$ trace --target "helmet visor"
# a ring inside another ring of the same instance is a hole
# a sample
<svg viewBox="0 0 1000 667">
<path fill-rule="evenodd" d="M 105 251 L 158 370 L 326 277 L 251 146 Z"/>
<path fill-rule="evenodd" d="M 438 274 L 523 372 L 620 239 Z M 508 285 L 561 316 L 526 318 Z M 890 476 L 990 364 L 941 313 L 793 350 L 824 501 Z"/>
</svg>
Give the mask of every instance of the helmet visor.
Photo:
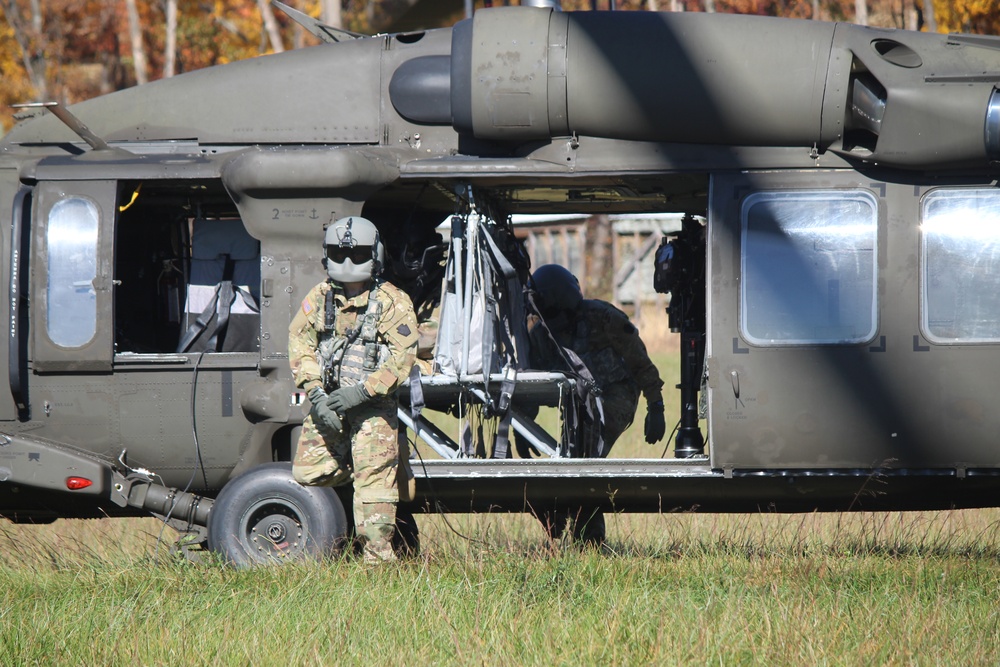
<svg viewBox="0 0 1000 667">
<path fill-rule="evenodd" d="M 326 253 L 329 260 L 336 263 L 341 263 L 348 259 L 355 264 L 361 264 L 370 260 L 373 258 L 373 250 L 372 246 L 356 246 L 352 247 L 344 246 L 331 246 L 326 246 Z"/>
</svg>

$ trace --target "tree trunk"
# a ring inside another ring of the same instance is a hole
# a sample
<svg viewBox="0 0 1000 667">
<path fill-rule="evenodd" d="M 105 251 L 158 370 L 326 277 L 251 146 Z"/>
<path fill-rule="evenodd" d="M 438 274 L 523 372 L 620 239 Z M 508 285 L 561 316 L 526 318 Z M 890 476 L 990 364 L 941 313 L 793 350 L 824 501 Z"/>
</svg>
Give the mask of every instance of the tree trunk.
<svg viewBox="0 0 1000 667">
<path fill-rule="evenodd" d="M 928 32 L 937 32 L 937 28 L 935 16 L 933 0 L 923 0 L 923 20 Z"/>
<path fill-rule="evenodd" d="M 268 35 L 273 53 L 280 53 L 284 51 L 283 44 L 278 25 L 270 5 L 269 0 L 258 0 L 258 5 L 260 9 L 263 20 L 264 26 Z"/>
<path fill-rule="evenodd" d="M 341 6 L 341 0 L 321 0 L 321 20 L 324 24 L 336 28 L 343 28 L 343 24 Z"/>
<path fill-rule="evenodd" d="M 177 17 L 177 0 L 166 0 L 166 32 L 165 37 L 164 78 L 171 78 L 176 72 L 176 49 Z"/>
<path fill-rule="evenodd" d="M 868 25 L 868 13 L 866 0 L 855 0 L 856 17 L 855 22 L 856 24 L 865 26 Z"/>
<path fill-rule="evenodd" d="M 148 82 L 148 66 L 142 40 L 142 34 L 136 2 L 136 0 L 126 0 L 126 6 L 128 15 L 129 31 L 132 50 L 133 62 L 136 82 L 141 85 Z"/>
<path fill-rule="evenodd" d="M 3 4 L 5 16 L 21 52 L 22 62 L 29 81 L 35 92 L 37 101 L 48 101 L 48 88 L 46 74 L 46 61 L 42 29 L 43 25 L 40 5 L 38 0 L 31 0 L 31 29 L 27 28 L 24 23 L 24 19 L 15 0 L 6 0 Z"/>
</svg>

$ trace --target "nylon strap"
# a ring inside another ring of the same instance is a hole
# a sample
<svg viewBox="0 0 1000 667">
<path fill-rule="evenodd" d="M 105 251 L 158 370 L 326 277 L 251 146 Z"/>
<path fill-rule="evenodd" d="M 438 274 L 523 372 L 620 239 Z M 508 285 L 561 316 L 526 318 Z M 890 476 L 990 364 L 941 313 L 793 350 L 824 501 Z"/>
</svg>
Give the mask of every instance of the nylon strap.
<svg viewBox="0 0 1000 667">
<path fill-rule="evenodd" d="M 418 366 L 415 363 L 411 368 L 409 376 L 410 398 L 410 411 L 411 417 L 414 422 L 419 418 L 423 408 L 425 407 L 425 402 L 420 373 Z"/>
<path fill-rule="evenodd" d="M 512 398 L 516 384 L 516 370 L 513 366 L 509 365 L 505 368 L 503 380 L 500 387 L 500 393 L 496 408 L 500 415 L 493 451 L 492 458 L 502 459 L 511 458 L 509 446 L 509 433 L 512 414 L 511 408 Z"/>
</svg>

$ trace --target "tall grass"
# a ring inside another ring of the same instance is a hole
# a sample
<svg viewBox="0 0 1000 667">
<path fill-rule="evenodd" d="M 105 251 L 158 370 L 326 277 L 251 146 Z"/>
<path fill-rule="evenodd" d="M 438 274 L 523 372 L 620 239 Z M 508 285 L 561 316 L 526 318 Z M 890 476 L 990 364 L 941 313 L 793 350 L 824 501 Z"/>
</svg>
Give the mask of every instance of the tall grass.
<svg viewBox="0 0 1000 667">
<path fill-rule="evenodd" d="M 580 551 L 566 544 L 547 545 L 533 521 L 515 515 L 423 517 L 424 553 L 412 561 L 370 569 L 352 558 L 238 572 L 211 560 L 195 565 L 153 552 L 159 527 L 153 520 L 63 521 L 44 527 L 7 527 L 0 538 L 0 661 L 4 664 L 283 665 L 371 664 L 375 665 L 504 664 L 552 665 L 719 664 L 799 665 L 912 664 L 996 664 L 1000 657 L 1000 626 L 996 604 L 1000 583 L 997 509 L 941 513 L 830 515 L 646 515 L 613 517 L 609 552 Z"/>
</svg>

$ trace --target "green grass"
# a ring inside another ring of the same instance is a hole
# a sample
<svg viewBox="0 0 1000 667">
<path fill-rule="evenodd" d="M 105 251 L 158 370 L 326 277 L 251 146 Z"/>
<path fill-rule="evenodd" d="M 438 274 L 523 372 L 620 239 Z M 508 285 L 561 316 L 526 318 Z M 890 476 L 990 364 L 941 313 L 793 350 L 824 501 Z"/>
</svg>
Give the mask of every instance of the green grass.
<svg viewBox="0 0 1000 667">
<path fill-rule="evenodd" d="M 525 517 L 505 515 L 423 517 L 424 554 L 412 561 L 370 569 L 354 559 L 237 571 L 212 561 L 196 564 L 176 561 L 162 548 L 154 553 L 159 524 L 152 520 L 61 521 L 46 527 L 5 526 L 0 536 L 0 658 L 2 664 L 221 665 L 354 664 L 390 665 L 483 664 L 719 665 L 996 664 L 1000 659 L 1000 619 L 995 602 L 1000 585 L 998 509 L 939 513 L 831 515 L 637 515 L 610 518 L 610 553 L 581 552 L 565 544 L 547 546 L 537 525 Z"/>
</svg>

